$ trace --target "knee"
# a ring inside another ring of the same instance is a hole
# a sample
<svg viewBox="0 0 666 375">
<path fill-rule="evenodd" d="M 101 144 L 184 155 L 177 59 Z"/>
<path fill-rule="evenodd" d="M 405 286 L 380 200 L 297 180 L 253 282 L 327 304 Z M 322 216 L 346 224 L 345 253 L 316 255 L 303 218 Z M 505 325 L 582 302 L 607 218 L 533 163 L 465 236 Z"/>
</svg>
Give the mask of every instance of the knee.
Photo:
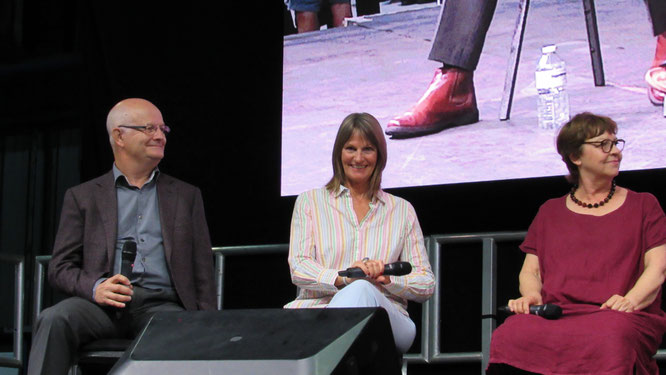
<svg viewBox="0 0 666 375">
<path fill-rule="evenodd" d="M 53 306 L 46 308 L 39 314 L 35 328 L 38 330 L 42 329 L 55 330 L 64 330 L 71 329 L 73 323 L 76 323 L 76 319 L 81 319 L 76 317 L 79 302 L 74 297 L 62 301 Z"/>
<path fill-rule="evenodd" d="M 373 284 L 365 280 L 356 280 L 345 287 L 334 296 L 329 305 L 331 307 L 374 307 L 379 305 L 376 296 L 378 292 Z"/>
<path fill-rule="evenodd" d="M 610 319 L 606 322 L 608 327 L 604 333 L 604 345 L 609 346 L 606 350 L 610 350 L 612 348 L 618 348 L 635 347 L 638 342 L 639 344 L 641 334 L 639 330 L 627 319 L 620 315 L 621 313 L 617 313 L 613 314 L 608 314 L 620 318 Z"/>
<path fill-rule="evenodd" d="M 337 293 L 341 296 L 355 296 L 358 298 L 365 300 L 374 300 L 376 295 L 377 291 L 376 287 L 370 282 L 366 280 L 355 280 Z"/>
<path fill-rule="evenodd" d="M 69 315 L 67 310 L 57 305 L 51 307 L 47 308 L 40 313 L 37 320 L 35 328 L 38 330 L 49 329 L 49 330 L 54 328 L 58 329 L 62 329 L 68 326 L 69 319 Z"/>
<path fill-rule="evenodd" d="M 360 279 L 354 281 L 341 290 L 341 292 L 357 292 L 368 293 L 372 292 L 375 288 L 373 284 L 366 280 Z"/>
</svg>

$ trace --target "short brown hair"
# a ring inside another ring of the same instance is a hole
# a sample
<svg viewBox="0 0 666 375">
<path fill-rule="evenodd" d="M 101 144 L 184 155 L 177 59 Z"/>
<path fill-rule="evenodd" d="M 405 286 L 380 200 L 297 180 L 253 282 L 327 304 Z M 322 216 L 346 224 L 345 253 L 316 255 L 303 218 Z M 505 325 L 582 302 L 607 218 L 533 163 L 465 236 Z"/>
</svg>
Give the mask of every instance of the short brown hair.
<svg viewBox="0 0 666 375">
<path fill-rule="evenodd" d="M 607 116 L 596 115 L 589 112 L 584 112 L 576 115 L 561 128 L 558 135 L 556 143 L 558 152 L 565 163 L 569 172 L 567 179 L 570 183 L 575 184 L 579 182 L 580 175 L 578 167 L 571 159 L 571 157 L 577 158 L 581 156 L 582 151 L 582 147 L 586 139 L 593 138 L 608 132 L 612 134 L 617 134 L 617 123 Z"/>
<path fill-rule="evenodd" d="M 326 184 L 326 188 L 331 192 L 337 191 L 341 185 L 346 183 L 346 178 L 341 159 L 343 148 L 347 141 L 352 137 L 354 133 L 358 133 L 374 146 L 377 151 L 377 161 L 373 172 L 370 178 L 370 188 L 368 192 L 370 199 L 374 196 L 380 188 L 381 182 L 382 172 L 386 165 L 387 157 L 387 150 L 386 141 L 381 126 L 375 117 L 367 113 L 352 113 L 343 120 L 338 130 L 333 149 L 332 154 L 333 176 L 330 181 Z"/>
</svg>

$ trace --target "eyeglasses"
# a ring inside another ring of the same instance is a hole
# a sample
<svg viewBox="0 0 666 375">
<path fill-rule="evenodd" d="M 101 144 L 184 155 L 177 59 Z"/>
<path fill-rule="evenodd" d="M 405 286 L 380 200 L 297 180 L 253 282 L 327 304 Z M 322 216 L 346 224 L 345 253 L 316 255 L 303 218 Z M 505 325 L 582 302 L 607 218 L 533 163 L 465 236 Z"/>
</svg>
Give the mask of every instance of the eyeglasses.
<svg viewBox="0 0 666 375">
<path fill-rule="evenodd" d="M 585 144 L 590 144 L 602 149 L 602 151 L 606 153 L 610 153 L 614 145 L 617 147 L 619 151 L 623 150 L 625 144 L 625 140 L 621 139 L 612 140 L 608 139 L 604 139 L 606 140 L 600 141 L 582 142 Z"/>
<path fill-rule="evenodd" d="M 165 136 L 169 134 L 170 133 L 170 129 L 168 126 L 164 125 L 158 125 L 160 126 L 154 125 L 136 126 L 128 125 L 120 125 L 117 127 L 126 128 L 137 130 L 143 132 L 148 135 L 153 135 L 158 129 L 162 131 L 162 132 Z"/>
</svg>

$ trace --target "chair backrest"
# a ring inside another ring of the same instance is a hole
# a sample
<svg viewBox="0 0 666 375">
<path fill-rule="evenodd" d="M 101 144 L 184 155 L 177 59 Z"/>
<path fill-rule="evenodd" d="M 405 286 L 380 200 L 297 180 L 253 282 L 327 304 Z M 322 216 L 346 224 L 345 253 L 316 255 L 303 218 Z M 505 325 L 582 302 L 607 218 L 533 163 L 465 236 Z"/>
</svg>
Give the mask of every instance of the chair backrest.
<svg viewBox="0 0 666 375">
<path fill-rule="evenodd" d="M 6 367 L 19 368 L 23 367 L 23 340 L 24 326 L 23 322 L 24 302 L 24 257 L 16 255 L 0 254 L 0 262 L 14 265 L 14 301 L 13 318 L 14 322 L 13 331 L 13 357 L 0 357 L 0 366 Z"/>
<path fill-rule="evenodd" d="M 496 324 L 495 312 L 496 308 L 497 264 L 498 242 L 513 242 L 522 241 L 527 232 L 520 231 L 518 232 L 500 232 L 478 233 L 443 235 L 433 235 L 429 236 L 430 259 L 436 280 L 436 287 L 434 295 L 428 302 L 428 326 L 423 334 L 429 337 L 425 350 L 428 363 L 444 363 L 481 362 L 481 372 L 484 373 L 489 357 L 490 339 Z M 482 291 L 481 334 L 481 352 L 467 352 L 443 353 L 440 348 L 441 316 L 441 305 L 442 277 L 441 256 L 444 251 L 455 251 L 454 244 L 479 244 L 482 255 L 482 278 L 481 285 Z"/>
<path fill-rule="evenodd" d="M 33 324 L 36 322 L 39 315 L 43 308 L 43 302 L 45 287 L 46 270 L 49 262 L 53 256 L 47 255 L 40 255 L 35 257 L 33 293 L 33 303 L 32 320 Z"/>
<path fill-rule="evenodd" d="M 225 266 L 227 257 L 232 256 L 267 255 L 265 254 L 281 254 L 288 255 L 288 244 L 271 244 L 269 245 L 230 246 L 224 247 L 213 247 L 213 251 L 215 258 L 215 276 L 217 291 L 217 308 L 222 311 L 224 304 Z"/>
</svg>

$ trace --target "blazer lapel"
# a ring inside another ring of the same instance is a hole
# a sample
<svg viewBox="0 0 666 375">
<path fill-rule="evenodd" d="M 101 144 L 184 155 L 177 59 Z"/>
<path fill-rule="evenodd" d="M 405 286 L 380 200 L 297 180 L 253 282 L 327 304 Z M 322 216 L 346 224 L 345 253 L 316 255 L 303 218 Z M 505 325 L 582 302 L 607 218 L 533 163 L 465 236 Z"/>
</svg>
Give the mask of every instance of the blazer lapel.
<svg viewBox="0 0 666 375">
<path fill-rule="evenodd" d="M 177 194 L 174 190 L 171 179 L 167 176 L 162 174 L 158 177 L 157 184 L 158 203 L 159 207 L 161 230 L 164 244 L 165 256 L 169 266 L 173 249 L 173 236 L 175 224 L 175 219 L 176 203 L 178 198 Z"/>
<path fill-rule="evenodd" d="M 103 176 L 98 183 L 99 190 L 95 196 L 95 201 L 103 223 L 106 239 L 108 265 L 113 269 L 115 258 L 115 252 L 117 236 L 117 221 L 118 217 L 117 208 L 117 198 L 115 188 L 115 182 L 113 178 L 113 172 L 111 171 Z"/>
</svg>

